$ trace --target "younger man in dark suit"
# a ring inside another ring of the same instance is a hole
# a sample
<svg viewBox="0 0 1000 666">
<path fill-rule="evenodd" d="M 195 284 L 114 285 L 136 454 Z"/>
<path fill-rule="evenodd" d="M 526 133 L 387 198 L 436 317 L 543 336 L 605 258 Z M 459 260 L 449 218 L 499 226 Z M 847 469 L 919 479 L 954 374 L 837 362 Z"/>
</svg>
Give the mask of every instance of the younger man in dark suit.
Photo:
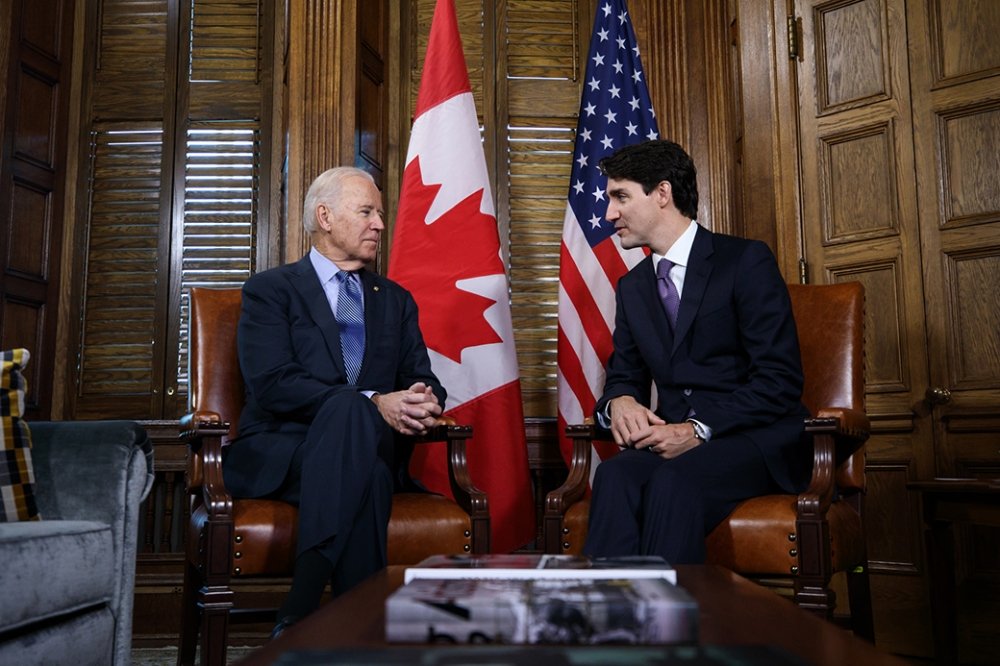
<svg viewBox="0 0 1000 666">
<path fill-rule="evenodd" d="M 681 147 L 669 141 L 651 141 L 624 148 L 600 163 L 608 178 L 606 219 L 614 224 L 624 248 L 648 247 L 652 254 L 621 278 L 616 290 L 616 321 L 603 396 L 596 405 L 595 416 L 623 450 L 598 466 L 594 481 L 589 530 L 584 552 L 593 555 L 656 554 L 675 564 L 705 561 L 705 536 L 744 499 L 777 491 L 797 492 L 806 486 L 810 461 L 808 448 L 799 444 L 806 410 L 801 403 L 802 374 L 797 335 L 787 290 L 771 251 L 764 243 L 713 233 L 695 223 L 698 199 L 695 166 Z M 651 410 L 651 385 L 658 404 Z"/>
<path fill-rule="evenodd" d="M 381 196 L 371 176 L 358 168 L 344 167 L 327 170 L 311 184 L 305 200 L 303 223 L 314 247 L 300 261 L 256 274 L 244 284 L 238 335 L 239 360 L 246 387 L 246 405 L 240 417 L 238 437 L 229 448 L 224 463 L 225 482 L 235 497 L 283 499 L 299 506 L 298 552 L 291 591 L 281 609 L 272 637 L 317 607 L 327 582 L 338 595 L 386 564 L 386 537 L 396 468 L 405 475 L 405 460 L 393 461 L 393 433 L 422 434 L 441 413 L 446 393 L 430 369 L 429 359 L 418 325 L 416 304 L 407 290 L 363 267 L 375 258 L 384 223 Z"/>
</svg>

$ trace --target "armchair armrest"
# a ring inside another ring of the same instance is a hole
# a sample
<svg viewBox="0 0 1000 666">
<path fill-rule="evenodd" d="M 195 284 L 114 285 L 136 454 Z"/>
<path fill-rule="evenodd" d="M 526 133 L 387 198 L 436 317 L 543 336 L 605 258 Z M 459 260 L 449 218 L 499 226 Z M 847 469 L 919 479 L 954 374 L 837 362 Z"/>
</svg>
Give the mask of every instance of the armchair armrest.
<svg viewBox="0 0 1000 666">
<path fill-rule="evenodd" d="M 94 520 L 114 525 L 123 518 L 123 505 L 134 503 L 136 507 L 148 494 L 153 484 L 153 447 L 144 429 L 133 421 L 58 421 L 29 423 L 33 442 L 32 453 L 36 479 L 36 494 L 40 512 L 45 519 Z"/>
<path fill-rule="evenodd" d="M 822 408 L 817 411 L 817 416 L 807 418 L 805 422 L 805 432 L 813 437 L 814 449 L 813 471 L 809 486 L 799 497 L 797 502 L 799 518 L 824 515 L 831 504 L 836 488 L 836 471 L 838 466 L 848 459 L 863 446 L 870 433 L 870 422 L 867 414 L 859 410 L 847 408 Z"/>
<path fill-rule="evenodd" d="M 592 446 L 592 441 L 599 437 L 599 430 L 589 417 L 584 424 L 580 424 L 567 426 L 566 433 L 572 442 L 573 448 L 566 481 L 561 486 L 550 492 L 546 498 L 546 514 L 552 513 L 562 515 L 570 505 L 580 500 L 586 492 L 589 484 Z"/>
<path fill-rule="evenodd" d="M 600 431 L 589 417 L 585 423 L 567 426 L 566 433 L 573 443 L 572 455 L 566 480 L 561 486 L 549 492 L 545 499 L 545 505 L 543 519 L 544 523 L 545 553 L 562 553 L 561 538 L 564 516 L 569 508 L 584 497 L 589 487 L 591 461 L 592 441 L 599 437 Z"/>
<path fill-rule="evenodd" d="M 206 411 L 196 411 L 183 416 L 180 421 L 181 430 L 180 437 L 187 442 L 189 448 L 186 475 L 186 483 L 188 490 L 192 495 L 197 494 L 196 503 L 203 504 L 211 516 L 232 516 L 232 498 L 224 484 L 222 470 L 222 440 L 229 432 L 230 424 L 224 421 L 218 413 Z"/>
<path fill-rule="evenodd" d="M 113 569 L 115 582 L 109 607 L 115 619 L 114 662 L 127 662 L 131 640 L 133 596 L 140 507 L 152 488 L 154 477 L 153 447 L 145 430 L 134 421 L 58 421 L 29 423 L 33 442 L 32 451 L 36 482 L 36 499 L 43 519 L 94 521 L 110 525 L 114 552 Z"/>
<path fill-rule="evenodd" d="M 467 441 L 472 435 L 472 427 L 467 425 L 457 425 L 451 417 L 441 417 L 433 427 L 424 435 L 416 438 L 416 443 L 424 443 L 445 441 L 447 448 L 447 461 L 450 487 L 456 503 L 470 516 L 474 530 L 473 543 L 477 544 L 482 552 L 489 552 L 490 520 L 486 493 L 475 486 L 469 470 L 467 456 Z"/>
</svg>

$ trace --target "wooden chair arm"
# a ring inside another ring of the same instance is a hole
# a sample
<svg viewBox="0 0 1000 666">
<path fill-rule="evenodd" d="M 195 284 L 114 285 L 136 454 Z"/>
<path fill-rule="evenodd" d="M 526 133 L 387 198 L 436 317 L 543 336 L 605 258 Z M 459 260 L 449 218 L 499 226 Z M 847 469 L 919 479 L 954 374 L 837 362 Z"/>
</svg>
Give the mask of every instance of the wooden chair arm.
<svg viewBox="0 0 1000 666">
<path fill-rule="evenodd" d="M 866 441 L 870 433 L 870 420 L 866 413 L 856 409 L 836 407 L 826 407 L 818 410 L 815 417 L 806 419 L 807 432 L 812 428 L 827 429 L 831 427 L 827 420 L 833 419 L 837 422 L 833 426 L 838 434 L 859 440 L 859 445 Z M 852 450 L 849 455 L 854 454 Z"/>
<path fill-rule="evenodd" d="M 583 424 L 567 426 L 566 433 L 572 442 L 573 446 L 567 477 L 563 484 L 549 493 L 546 498 L 545 509 L 546 514 L 561 517 L 572 504 L 580 500 L 585 494 L 589 485 L 592 447 L 592 441 L 598 437 L 598 428 L 589 420 Z"/>
<path fill-rule="evenodd" d="M 467 455 L 467 441 L 472 435 L 472 427 L 467 425 L 458 425 L 449 417 L 443 417 L 424 435 L 416 438 L 417 443 L 424 443 L 445 441 L 447 448 L 447 456 L 450 487 L 455 501 L 470 516 L 474 531 L 473 542 L 479 552 L 489 552 L 490 532 L 490 521 L 487 494 L 475 486 L 469 470 Z"/>
<path fill-rule="evenodd" d="M 805 419 L 805 432 L 812 436 L 814 448 L 813 471 L 809 486 L 798 498 L 797 505 L 799 518 L 824 516 L 832 501 L 836 487 L 836 468 L 861 448 L 870 435 L 870 420 L 864 412 L 847 408 L 824 408 L 817 411 L 817 416 Z"/>
<path fill-rule="evenodd" d="M 232 517 L 232 498 L 225 486 L 222 471 L 222 440 L 229 432 L 230 424 L 224 421 L 219 414 L 212 412 L 200 411 L 184 415 L 180 421 L 180 438 L 188 443 L 188 458 L 185 479 L 187 491 L 196 503 L 203 504 L 211 517 Z"/>
</svg>

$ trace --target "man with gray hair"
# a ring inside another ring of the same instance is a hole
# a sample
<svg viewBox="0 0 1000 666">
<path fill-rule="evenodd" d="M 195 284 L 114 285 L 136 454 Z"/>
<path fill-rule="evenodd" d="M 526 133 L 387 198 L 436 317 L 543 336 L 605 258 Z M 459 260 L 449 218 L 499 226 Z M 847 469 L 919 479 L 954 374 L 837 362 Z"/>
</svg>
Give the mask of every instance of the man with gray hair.
<svg viewBox="0 0 1000 666">
<path fill-rule="evenodd" d="M 350 166 L 326 170 L 311 184 L 305 200 L 303 222 L 313 246 L 302 260 L 253 275 L 244 285 L 237 343 L 247 402 L 240 418 L 238 436 L 228 448 L 224 463 L 224 480 L 234 497 L 280 499 L 299 506 L 298 550 L 291 590 L 280 610 L 272 638 L 319 606 L 327 581 L 336 596 L 387 564 L 387 530 L 393 487 L 413 483 L 405 473 L 409 455 L 393 451 L 395 434 L 423 434 L 441 413 L 447 395 L 432 371 L 418 323 L 417 308 L 412 296 L 398 284 L 364 268 L 375 258 L 384 224 L 380 193 L 370 174 Z"/>
</svg>

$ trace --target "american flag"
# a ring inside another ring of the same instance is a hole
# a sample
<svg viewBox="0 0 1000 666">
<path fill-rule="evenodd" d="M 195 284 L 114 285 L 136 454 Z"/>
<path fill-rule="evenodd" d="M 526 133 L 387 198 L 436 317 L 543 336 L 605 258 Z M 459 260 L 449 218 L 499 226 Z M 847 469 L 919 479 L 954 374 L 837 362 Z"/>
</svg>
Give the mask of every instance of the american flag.
<svg viewBox="0 0 1000 666">
<path fill-rule="evenodd" d="M 598 167 L 600 159 L 629 144 L 658 138 L 658 131 L 638 47 L 625 0 L 606 0 L 597 9 L 589 50 L 574 151 L 572 171 L 561 246 L 558 318 L 558 373 L 559 429 L 564 458 L 569 462 L 571 447 L 564 435 L 566 425 L 582 422 L 592 411 L 603 390 L 606 363 L 611 353 L 615 308 L 614 292 L 618 279 L 646 256 L 642 249 L 623 250 L 611 224 L 604 217 L 607 208 L 606 179 Z M 606 450 L 597 449 L 598 461 L 617 451 L 612 445 Z"/>
</svg>

